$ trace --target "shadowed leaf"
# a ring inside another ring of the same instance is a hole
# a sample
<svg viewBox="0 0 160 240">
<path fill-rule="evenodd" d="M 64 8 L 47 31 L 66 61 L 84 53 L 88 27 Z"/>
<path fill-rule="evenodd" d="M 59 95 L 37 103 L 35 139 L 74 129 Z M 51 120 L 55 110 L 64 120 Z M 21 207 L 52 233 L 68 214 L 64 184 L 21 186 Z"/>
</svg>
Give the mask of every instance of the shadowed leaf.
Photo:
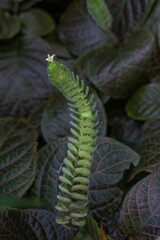
<svg viewBox="0 0 160 240">
<path fill-rule="evenodd" d="M 154 131 L 151 133 L 142 138 L 141 145 L 140 143 L 137 147 L 137 150 L 140 154 L 141 155 L 141 159 L 139 163 L 136 167 L 132 168 L 132 171 L 130 172 L 130 176 L 129 180 L 131 180 L 134 176 L 140 172 L 146 171 L 151 173 L 155 171 L 159 171 L 160 169 L 160 130 L 156 130 L 158 131 Z"/>
<path fill-rule="evenodd" d="M 25 116 L 30 113 L 31 109 L 37 104 L 43 100 L 51 95 L 51 85 L 47 79 L 46 64 L 46 57 L 49 52 L 51 52 L 51 48 L 49 44 L 45 41 L 39 38 L 23 37 L 25 38 L 18 38 L 0 45 L 0 71 L 2 75 L 0 79 L 0 115 L 2 116 L 6 115 L 15 116 Z"/>
<path fill-rule="evenodd" d="M 160 26 L 160 18 L 159 11 L 160 5 L 160 1 L 154 1 L 154 4 L 149 14 L 144 23 L 145 23 L 154 34 L 157 35 L 159 26 Z"/>
<path fill-rule="evenodd" d="M 35 177 L 35 175 L 37 160 L 36 148 L 37 144 L 36 139 L 37 139 L 37 135 L 35 131 L 31 125 L 26 121 L 22 120 L 18 120 L 10 118 L 0 118 L 0 160 L 1 158 L 0 165 L 0 192 L 18 197 L 18 198 L 22 196 L 32 184 Z"/>
<path fill-rule="evenodd" d="M 20 21 L 18 16 L 12 15 L 7 12 L 4 11 L 0 9 L 0 31 L 1 29 L 0 36 L 0 40 L 4 39 L 8 39 L 11 38 L 17 34 L 20 29 Z"/>
<path fill-rule="evenodd" d="M 28 36 L 44 36 L 48 34 L 53 31 L 55 27 L 55 23 L 52 17 L 45 11 L 41 9 L 37 8 L 34 8 L 29 11 L 25 12 L 20 15 L 20 17 L 22 24 L 22 32 Z"/>
<path fill-rule="evenodd" d="M 56 223 L 54 215 L 50 212 L 46 210 L 35 210 L 27 209 L 29 210 L 17 211 L 1 211 L 0 214 L 0 239 L 3 240 L 9 240 L 13 239 L 18 240 L 18 239 L 29 240 L 62 240 L 71 240 L 70 235 L 68 231 L 61 226 Z"/>
<path fill-rule="evenodd" d="M 160 119 L 160 103 L 159 105 L 160 97 L 160 84 L 154 83 L 150 83 L 152 84 L 148 84 L 140 88 L 129 100 L 126 106 L 126 109 L 127 113 L 131 118 L 139 120 L 153 120 Z"/>
<path fill-rule="evenodd" d="M 160 217 L 159 219 L 160 211 L 159 207 L 160 191 L 159 192 L 160 184 L 160 173 L 153 173 L 143 179 L 133 186 L 125 198 L 122 207 L 121 221 L 124 233 L 131 234 L 133 239 L 137 240 L 144 239 L 153 240 L 160 235 Z"/>
</svg>

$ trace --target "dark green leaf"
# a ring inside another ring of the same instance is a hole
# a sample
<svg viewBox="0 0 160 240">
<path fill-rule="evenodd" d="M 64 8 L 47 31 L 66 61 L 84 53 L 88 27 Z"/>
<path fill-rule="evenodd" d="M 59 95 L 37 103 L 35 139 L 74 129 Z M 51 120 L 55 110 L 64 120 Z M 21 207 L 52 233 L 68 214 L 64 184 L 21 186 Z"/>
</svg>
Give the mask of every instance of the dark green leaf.
<svg viewBox="0 0 160 240">
<path fill-rule="evenodd" d="M 53 31 L 55 27 L 55 23 L 52 17 L 45 11 L 41 9 L 37 8 L 34 8 L 30 10 L 21 14 L 20 16 L 22 23 L 22 32 L 27 35 L 32 36 L 44 36 L 48 34 Z"/>
<path fill-rule="evenodd" d="M 37 135 L 34 129 L 30 125 L 27 121 L 14 119 L 10 118 L 0 118 L 0 160 L 1 158 L 0 165 L 0 192 L 12 195 L 17 197 L 21 197 L 27 190 L 33 182 L 35 175 L 37 160 L 36 148 L 37 144 L 36 139 L 37 139 Z"/>
<path fill-rule="evenodd" d="M 155 171 L 159 171 L 160 169 L 160 130 L 156 130 L 158 131 L 154 131 L 146 136 L 142 138 L 142 141 L 140 145 L 138 145 L 137 150 L 140 154 L 141 155 L 141 159 L 139 163 L 136 167 L 132 168 L 132 172 L 131 170 L 129 179 L 131 179 L 137 174 L 144 171 L 149 172 L 151 173 Z"/>
<path fill-rule="evenodd" d="M 148 14 L 151 10 L 156 0 L 133 0 L 135 1 L 129 0 L 120 0 L 122 1 L 116 0 L 117 1 L 106 0 L 106 4 L 107 3 L 113 17 L 113 30 L 119 38 L 123 39 L 127 32 L 132 31 L 140 24 L 145 20 Z"/>
<path fill-rule="evenodd" d="M 112 22 L 112 17 L 108 8 L 105 2 L 105 0 L 87 0 L 87 7 L 89 12 L 93 19 L 99 27 L 100 27 L 105 31 L 110 28 L 111 28 Z"/>
<path fill-rule="evenodd" d="M 152 84 L 148 84 L 140 88 L 131 98 L 128 102 L 126 106 L 126 109 L 127 113 L 131 118 L 139 120 L 148 120 L 155 119 L 153 120 L 160 119 L 160 103 L 159 105 L 160 97 L 160 84 L 156 83 L 150 83 Z"/>
<path fill-rule="evenodd" d="M 160 17 L 159 12 L 160 6 L 160 2 L 159 0 L 155 0 L 154 3 L 154 4 L 148 16 L 145 21 L 145 23 L 154 34 L 157 35 L 160 24 Z"/>
<path fill-rule="evenodd" d="M 26 10 L 38 2 L 40 0 L 1 0 L 0 3 L 0 7 L 5 9 L 8 10 L 9 10 L 16 13 L 19 11 Z"/>
<path fill-rule="evenodd" d="M 22 211 L 1 211 L 0 214 L 0 239 L 3 240 L 11 240 L 15 239 L 16 240 L 20 239 L 27 240 L 71 240 L 70 235 L 68 231 L 61 226 L 57 224 L 56 224 L 54 215 L 50 212 L 46 210 L 24 210 Z"/>
<path fill-rule="evenodd" d="M 99 228 L 97 223 L 96 222 L 92 217 L 88 216 L 86 218 L 86 222 L 85 226 L 82 227 L 74 239 L 75 240 L 83 240 L 81 239 L 88 240 L 102 240 L 102 236 L 101 229 Z"/>
<path fill-rule="evenodd" d="M 14 197 L 3 194 L 0 194 L 0 209 L 13 208 L 21 209 L 32 208 L 49 208 L 49 203 L 45 200 L 44 200 L 37 198 L 26 198 L 18 199 Z"/>
<path fill-rule="evenodd" d="M 0 40 L 4 39 L 8 39 L 11 38 L 17 34 L 20 29 L 20 22 L 19 17 L 14 15 L 10 15 L 9 13 L 2 10 L 0 10 Z"/>
<path fill-rule="evenodd" d="M 133 36 L 129 38 L 127 42 L 123 44 L 118 48 L 116 48 L 107 45 L 93 50 L 92 52 L 88 53 L 88 57 L 83 64 L 87 64 L 87 69 L 85 69 L 87 75 L 90 80 L 100 91 L 104 92 L 114 98 L 125 98 L 129 96 L 137 89 L 147 81 L 148 77 L 147 68 L 152 55 L 152 51 L 154 44 L 154 39 L 152 34 L 146 29 L 139 29 Z"/>
<path fill-rule="evenodd" d="M 87 11 L 86 5 L 86 1 L 82 0 L 78 0 L 70 3 L 70 4 L 64 13 L 61 15 L 59 29 L 59 37 L 62 42 L 63 43 L 68 47 L 69 51 L 75 55 L 79 55 L 87 51 L 92 48 L 101 44 L 107 41 L 107 37 L 105 33 L 98 27 L 96 25 L 91 19 L 88 12 Z"/>
<path fill-rule="evenodd" d="M 160 195 L 160 173 L 154 173 L 146 177 L 133 186 L 125 198 L 122 207 L 122 214 L 121 219 L 123 230 L 126 234 L 131 234 L 132 239 L 136 240 L 145 239 L 152 240 L 156 239 L 156 237 L 160 236 L 160 217 L 159 219 L 160 211 L 159 207 Z"/>
<path fill-rule="evenodd" d="M 47 76 L 46 65 L 47 67 L 46 57 L 48 53 L 52 52 L 49 44 L 45 41 L 39 38 L 25 37 L 23 38 L 18 38 L 14 40 L 6 42 L 0 45 L 0 71 L 2 75 L 0 83 L 0 115 L 25 116 L 30 113 L 31 109 L 43 100 L 51 95 L 51 85 L 48 80 Z"/>
<path fill-rule="evenodd" d="M 70 113 L 69 111 L 67 102 L 65 98 L 58 92 L 50 99 L 49 100 L 44 110 L 42 118 L 41 127 L 43 136 L 46 142 L 49 142 L 53 140 L 57 139 L 57 137 L 64 137 L 69 135 L 70 127 Z M 97 121 L 99 121 L 98 130 L 99 130 L 98 135 L 100 136 L 104 136 L 106 135 L 107 121 L 105 111 L 103 105 L 101 101 L 97 95 L 95 95 L 95 101 L 97 104 Z"/>
<path fill-rule="evenodd" d="M 114 186 L 117 183 L 122 179 L 124 171 L 129 168 L 132 162 L 135 166 L 139 160 L 139 155 L 126 146 L 112 139 L 108 138 L 99 138 L 98 144 L 93 159 L 92 163 L 90 179 L 89 188 L 89 203 L 90 213 L 92 214 L 97 218 L 107 217 L 107 218 L 111 216 L 120 203 L 122 195 L 122 191 L 118 187 Z M 49 144 L 42 148 L 39 153 L 39 160 L 37 176 L 32 189 L 32 195 L 43 198 L 47 200 L 51 203 L 52 207 L 52 211 L 55 212 L 55 208 L 58 185 L 58 181 L 63 165 L 63 161 L 66 155 L 67 147 L 67 142 L 64 138 L 60 140 Z"/>
</svg>

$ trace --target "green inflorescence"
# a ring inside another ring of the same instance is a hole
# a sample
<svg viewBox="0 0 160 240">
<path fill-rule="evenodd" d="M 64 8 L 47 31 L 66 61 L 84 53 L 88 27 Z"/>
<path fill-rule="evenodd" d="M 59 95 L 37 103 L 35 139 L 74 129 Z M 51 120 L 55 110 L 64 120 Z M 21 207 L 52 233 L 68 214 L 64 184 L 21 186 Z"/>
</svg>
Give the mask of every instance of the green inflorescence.
<svg viewBox="0 0 160 240">
<path fill-rule="evenodd" d="M 70 115 L 72 120 L 70 121 L 71 127 L 70 131 L 71 135 L 68 139 L 67 151 L 67 155 L 64 161 L 64 166 L 62 169 L 62 173 L 59 179 L 60 182 L 59 187 L 59 191 L 57 197 L 58 201 L 56 207 L 58 211 L 56 219 L 57 223 L 62 224 L 68 227 L 75 226 L 82 227 L 85 223 L 85 218 L 87 214 L 88 210 L 88 193 L 89 177 L 92 157 L 95 149 L 96 127 L 97 123 L 95 119 L 96 115 L 95 106 L 93 102 L 93 94 L 89 94 L 89 88 L 85 86 L 83 81 L 76 76 L 67 68 L 63 65 L 58 62 L 53 60 L 53 56 L 48 56 L 48 75 L 50 80 L 59 90 L 65 96 L 68 101 L 69 107 L 71 113 Z"/>
</svg>

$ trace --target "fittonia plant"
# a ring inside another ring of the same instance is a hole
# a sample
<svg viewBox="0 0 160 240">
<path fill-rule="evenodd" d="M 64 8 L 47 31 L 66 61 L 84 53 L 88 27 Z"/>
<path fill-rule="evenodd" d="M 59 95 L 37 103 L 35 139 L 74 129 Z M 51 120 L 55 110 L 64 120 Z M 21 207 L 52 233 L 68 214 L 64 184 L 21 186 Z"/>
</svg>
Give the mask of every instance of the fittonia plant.
<svg viewBox="0 0 160 240">
<path fill-rule="evenodd" d="M 68 139 L 67 151 L 67 155 L 64 161 L 64 166 L 62 169 L 62 174 L 59 178 L 60 183 L 59 186 L 59 192 L 57 196 L 58 201 L 56 207 L 58 214 L 56 219 L 57 223 L 70 227 L 73 225 L 78 226 L 83 226 L 85 223 L 85 218 L 87 214 L 88 210 L 87 203 L 88 205 L 88 190 L 89 178 L 92 156 L 95 149 L 96 127 L 96 115 L 95 106 L 93 100 L 94 97 L 93 94 L 89 94 L 89 87 L 84 86 L 84 82 L 77 76 L 66 67 L 54 60 L 54 55 L 52 56 L 48 55 L 47 62 L 48 60 L 48 75 L 50 80 L 59 90 L 66 98 L 68 101 L 69 108 L 71 113 L 70 115 L 72 120 L 70 121 L 71 127 L 70 131 L 71 135 Z"/>
</svg>

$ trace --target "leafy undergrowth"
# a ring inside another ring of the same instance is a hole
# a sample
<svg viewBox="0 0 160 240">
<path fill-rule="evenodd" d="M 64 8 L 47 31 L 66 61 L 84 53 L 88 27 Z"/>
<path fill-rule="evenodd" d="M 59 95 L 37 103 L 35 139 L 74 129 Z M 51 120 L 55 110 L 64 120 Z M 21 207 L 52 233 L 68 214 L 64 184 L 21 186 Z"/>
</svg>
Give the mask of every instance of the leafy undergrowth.
<svg viewBox="0 0 160 240">
<path fill-rule="evenodd" d="M 150 240 L 159 239 L 160 233 L 160 86 L 160 13 L 160 0 L 67 0 L 48 0 L 44 1 L 34 0 L 0 0 L 0 6 L 0 152 L 0 239 L 9 240 L 15 239 L 32 240 L 86 240 Z M 97 107 L 98 135 L 96 143 L 96 149 L 92 160 L 91 173 L 89 179 L 88 203 L 89 209 L 86 226 L 79 228 L 67 229 L 55 222 L 58 184 L 67 149 L 67 138 L 70 133 L 70 116 L 66 100 L 51 84 L 47 78 L 47 65 L 46 58 L 48 54 L 56 54 L 56 59 L 67 66 L 84 80 L 94 94 Z"/>
</svg>

